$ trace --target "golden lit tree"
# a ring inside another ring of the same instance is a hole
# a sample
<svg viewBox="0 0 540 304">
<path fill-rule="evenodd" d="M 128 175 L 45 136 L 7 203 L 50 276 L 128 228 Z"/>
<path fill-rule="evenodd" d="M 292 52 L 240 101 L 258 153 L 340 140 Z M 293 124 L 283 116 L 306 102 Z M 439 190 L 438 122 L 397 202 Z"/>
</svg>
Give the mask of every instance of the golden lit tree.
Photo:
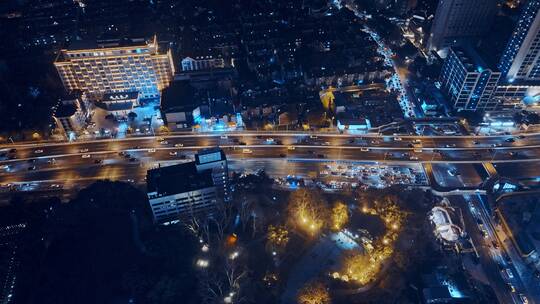
<svg viewBox="0 0 540 304">
<path fill-rule="evenodd" d="M 344 264 L 343 262 L 344 269 L 342 272 L 342 279 L 346 281 L 354 281 L 362 285 L 366 284 L 375 279 L 377 275 L 381 268 L 381 261 L 376 259 L 370 254 L 365 254 L 355 251 L 345 255 Z"/>
<path fill-rule="evenodd" d="M 307 283 L 298 293 L 297 300 L 297 304 L 330 304 L 331 300 L 330 295 L 327 288 L 323 283 L 316 281 Z"/>
<path fill-rule="evenodd" d="M 320 192 L 313 190 L 300 189 L 291 193 L 289 199 L 289 203 L 287 209 L 288 209 L 289 221 L 292 225 L 297 227 L 311 235 L 316 235 L 324 225 L 326 220 L 328 217 L 328 212 L 327 205 Z"/>
<path fill-rule="evenodd" d="M 331 220 L 332 224 L 331 228 L 336 231 L 340 230 L 348 223 L 349 219 L 348 209 L 347 205 L 341 202 L 336 202 L 338 203 L 335 203 L 332 209 Z"/>
<path fill-rule="evenodd" d="M 289 233 L 284 225 L 279 225 L 277 226 L 271 225 L 268 227 L 267 238 L 267 247 L 272 251 L 282 251 L 286 246 L 289 240 Z"/>
</svg>

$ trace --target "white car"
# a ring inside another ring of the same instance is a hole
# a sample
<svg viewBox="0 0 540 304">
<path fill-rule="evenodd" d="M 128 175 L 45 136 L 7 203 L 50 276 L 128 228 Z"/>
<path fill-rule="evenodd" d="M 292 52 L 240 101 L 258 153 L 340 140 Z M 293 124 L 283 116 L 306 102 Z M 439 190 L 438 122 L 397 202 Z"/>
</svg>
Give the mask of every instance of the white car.
<svg viewBox="0 0 540 304">
<path fill-rule="evenodd" d="M 82 148 L 84 149 L 80 149 L 79 152 L 82 153 L 88 152 L 90 150 L 87 148 Z"/>
<path fill-rule="evenodd" d="M 295 150 L 295 146 L 288 146 L 288 150 Z"/>
<path fill-rule="evenodd" d="M 361 150 L 363 152 L 368 152 L 369 150 L 370 149 L 366 147 L 362 147 Z"/>
<path fill-rule="evenodd" d="M 267 137 L 266 142 L 270 144 L 273 143 L 274 143 L 274 139 L 272 138 L 268 138 Z"/>
<path fill-rule="evenodd" d="M 89 154 L 84 154 L 83 153 L 82 158 L 89 158 L 92 156 Z"/>
<path fill-rule="evenodd" d="M 242 153 L 246 154 L 250 154 L 254 152 L 253 151 L 249 149 L 244 149 L 243 148 Z"/>
<path fill-rule="evenodd" d="M 394 141 L 402 141 L 402 138 L 400 137 L 394 137 L 394 139 L 393 137 Z"/>
<path fill-rule="evenodd" d="M 177 156 L 178 152 L 174 151 L 172 151 L 168 153 L 170 154 L 168 155 L 173 156 Z"/>
<path fill-rule="evenodd" d="M 165 145 L 169 144 L 168 143 L 168 141 L 164 141 L 166 140 L 162 141 L 161 140 L 160 144 Z"/>
<path fill-rule="evenodd" d="M 182 147 L 185 145 L 181 143 L 177 143 L 179 144 L 175 144 L 174 147 Z"/>
<path fill-rule="evenodd" d="M 34 151 L 35 154 L 39 154 L 43 153 L 43 150 L 42 149 L 38 149 Z"/>
<path fill-rule="evenodd" d="M 228 136 L 227 135 L 223 135 L 219 137 L 222 139 L 228 139 Z"/>
<path fill-rule="evenodd" d="M 524 304 L 528 304 L 529 302 L 527 297 L 523 294 L 519 294 L 519 297 L 522 303 Z"/>
<path fill-rule="evenodd" d="M 153 153 L 156 152 L 156 149 L 152 148 L 147 150 L 149 153 Z"/>
</svg>

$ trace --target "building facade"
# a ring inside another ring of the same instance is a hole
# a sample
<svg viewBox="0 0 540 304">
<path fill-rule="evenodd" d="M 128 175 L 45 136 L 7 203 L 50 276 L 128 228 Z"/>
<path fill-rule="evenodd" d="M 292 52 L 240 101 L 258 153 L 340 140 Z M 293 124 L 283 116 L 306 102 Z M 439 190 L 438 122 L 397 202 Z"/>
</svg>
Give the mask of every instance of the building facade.
<svg viewBox="0 0 540 304">
<path fill-rule="evenodd" d="M 217 190 L 213 182 L 211 170 L 206 170 L 202 172 L 198 172 L 193 161 L 192 162 L 154 169 L 147 171 L 147 194 L 155 223 L 160 224 L 174 223 L 190 217 L 206 213 L 211 213 L 216 207 L 218 200 Z"/>
<path fill-rule="evenodd" d="M 129 92 L 105 93 L 99 101 L 96 101 L 96 106 L 100 107 L 107 111 L 111 114 L 117 117 L 127 118 L 128 114 L 137 106 L 140 104 L 139 99 L 139 93 L 136 91 L 131 91 Z"/>
<path fill-rule="evenodd" d="M 498 67 L 505 77 L 505 80 L 510 83 L 517 81 L 540 80 L 540 60 L 539 56 L 540 52 L 540 0 L 530 0 L 525 5 L 522 12 L 516 27 L 508 43 L 499 63 Z"/>
<path fill-rule="evenodd" d="M 106 93 L 113 92 L 138 91 L 142 98 L 158 97 L 161 90 L 167 87 L 172 78 L 175 71 L 171 51 L 159 49 L 156 35 L 151 40 L 147 41 L 143 39 L 125 39 L 103 40 L 92 43 L 82 41 L 74 42 L 68 49 L 62 49 L 54 63 L 66 91 L 81 90 L 95 99 Z"/>
<path fill-rule="evenodd" d="M 439 0 L 439 1 L 429 38 L 428 45 L 428 49 L 437 51 L 450 46 L 463 39 L 480 36 L 487 32 L 497 12 L 497 1 L 489 0 Z"/>
<path fill-rule="evenodd" d="M 448 55 L 444 62 L 440 77 L 441 88 L 445 94 L 449 97 L 454 108 L 460 110 L 495 110 L 499 105 L 498 101 L 492 98 L 500 78 L 501 73 L 495 70 L 489 68 L 476 52 L 471 48 L 454 47 L 449 50 Z"/>
</svg>

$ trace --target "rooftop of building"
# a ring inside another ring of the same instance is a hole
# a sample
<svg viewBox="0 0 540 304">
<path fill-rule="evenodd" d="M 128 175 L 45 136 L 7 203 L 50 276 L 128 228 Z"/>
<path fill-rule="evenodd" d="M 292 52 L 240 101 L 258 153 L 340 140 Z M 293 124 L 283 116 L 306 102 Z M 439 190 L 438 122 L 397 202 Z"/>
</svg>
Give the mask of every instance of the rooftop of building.
<svg viewBox="0 0 540 304">
<path fill-rule="evenodd" d="M 196 91 L 196 89 L 192 86 L 188 80 L 178 80 L 172 82 L 169 86 L 162 91 L 161 98 L 161 107 L 165 112 L 186 111 L 192 111 L 195 107 L 195 103 L 194 99 Z"/>
<path fill-rule="evenodd" d="M 77 51 L 93 49 L 100 49 L 118 47 L 125 47 L 146 46 L 150 40 L 140 37 L 136 38 L 120 37 L 103 37 L 96 39 L 73 40 L 67 48 L 68 51 Z"/>
<path fill-rule="evenodd" d="M 74 103 L 64 103 L 60 102 L 57 107 L 53 115 L 53 116 L 57 118 L 61 118 L 70 117 L 75 114 L 78 108 L 76 104 Z"/>
<path fill-rule="evenodd" d="M 463 45 L 452 47 L 452 50 L 463 64 L 469 72 L 481 72 L 484 70 L 489 69 L 494 72 L 498 72 L 496 65 L 492 63 L 487 61 L 486 56 L 469 44 L 463 44 Z"/>
<path fill-rule="evenodd" d="M 214 148 L 210 148 L 199 150 L 195 156 L 195 164 L 198 165 L 204 164 L 212 162 L 221 161 L 226 160 L 226 156 L 224 152 L 221 148 L 217 147 L 212 147 Z"/>
<path fill-rule="evenodd" d="M 198 172 L 194 161 L 165 167 L 161 167 L 147 171 L 147 193 L 156 192 L 160 195 L 172 195 L 206 188 L 214 186 L 211 174 L 211 170 L 206 170 Z"/>
</svg>

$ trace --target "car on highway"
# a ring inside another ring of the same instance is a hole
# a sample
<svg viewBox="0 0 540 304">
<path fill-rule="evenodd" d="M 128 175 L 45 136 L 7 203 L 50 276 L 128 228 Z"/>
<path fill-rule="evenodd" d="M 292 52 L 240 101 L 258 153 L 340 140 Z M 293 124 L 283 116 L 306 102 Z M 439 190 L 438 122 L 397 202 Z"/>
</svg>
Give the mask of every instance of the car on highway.
<svg viewBox="0 0 540 304">
<path fill-rule="evenodd" d="M 170 143 L 167 141 L 161 141 L 160 144 L 162 145 L 166 145 Z"/>
<path fill-rule="evenodd" d="M 147 150 L 149 152 L 147 153 L 152 153 L 156 152 L 156 149 L 155 148 L 152 148 Z"/>
<path fill-rule="evenodd" d="M 528 304 L 529 302 L 527 297 L 523 294 L 519 294 L 519 298 L 522 304 Z"/>
<path fill-rule="evenodd" d="M 288 146 L 287 149 L 293 151 L 291 150 L 295 150 L 295 146 Z"/>
<path fill-rule="evenodd" d="M 56 189 L 61 188 L 61 185 L 59 184 L 53 184 L 49 186 L 51 187 L 50 188 Z"/>
<path fill-rule="evenodd" d="M 396 141 L 402 141 L 402 138 L 400 137 L 394 137 L 393 140 Z"/>
<path fill-rule="evenodd" d="M 250 154 L 254 152 L 253 151 L 249 149 L 244 149 L 243 148 L 242 153 L 246 154 Z"/>
<path fill-rule="evenodd" d="M 82 153 L 88 152 L 90 150 L 87 148 L 82 148 L 84 149 L 80 149 L 79 152 Z"/>
<path fill-rule="evenodd" d="M 226 135 L 222 135 L 221 137 L 220 135 L 220 139 L 228 139 L 228 136 Z"/>
<path fill-rule="evenodd" d="M 451 148 L 456 147 L 456 144 L 446 144 L 445 147 L 447 148 Z"/>
<path fill-rule="evenodd" d="M 362 147 L 361 150 L 363 152 L 368 152 L 369 150 L 370 149 L 366 147 Z"/>
<path fill-rule="evenodd" d="M 408 159 L 413 160 L 418 160 L 420 159 L 416 156 L 410 156 L 410 158 Z"/>
<path fill-rule="evenodd" d="M 103 160 L 101 159 L 95 159 L 94 162 L 95 164 L 99 164 L 103 163 Z"/>
<path fill-rule="evenodd" d="M 514 277 L 514 275 L 511 269 L 509 268 L 505 268 L 503 271 L 503 275 L 509 279 L 513 279 Z"/>
<path fill-rule="evenodd" d="M 43 150 L 42 149 L 38 149 L 34 151 L 35 154 L 39 154 L 43 153 Z"/>
<path fill-rule="evenodd" d="M 275 142 L 273 138 L 267 138 L 266 141 L 266 143 L 271 144 L 273 144 Z"/>
<path fill-rule="evenodd" d="M 170 154 L 168 155 L 173 156 L 177 156 L 178 152 L 176 151 L 172 151 L 168 153 Z"/>
<path fill-rule="evenodd" d="M 82 158 L 91 158 L 91 155 L 89 154 L 84 154 L 83 153 Z"/>
<path fill-rule="evenodd" d="M 515 142 L 515 139 L 512 137 L 508 138 L 506 138 L 505 141 L 506 142 L 512 143 Z"/>
<path fill-rule="evenodd" d="M 318 139 L 318 136 L 314 135 L 310 135 L 310 139 Z"/>
<path fill-rule="evenodd" d="M 516 288 L 515 287 L 512 283 L 508 283 L 508 287 L 511 292 L 514 293 L 516 292 Z"/>
<path fill-rule="evenodd" d="M 520 135 L 516 137 L 519 139 L 524 139 L 525 137 L 525 135 Z"/>
<path fill-rule="evenodd" d="M 178 143 L 173 146 L 175 147 L 184 147 L 184 144 L 180 143 Z"/>
<path fill-rule="evenodd" d="M 447 172 L 449 175 L 455 177 L 453 176 L 458 176 L 462 174 L 458 171 L 458 170 L 454 168 L 455 169 L 448 169 Z"/>
<path fill-rule="evenodd" d="M 32 171 L 36 170 L 36 166 L 30 166 L 29 168 L 28 166 L 28 171 Z"/>
<path fill-rule="evenodd" d="M 137 160 L 137 158 L 133 157 L 129 158 L 129 161 L 132 162 L 136 162 Z"/>
<path fill-rule="evenodd" d="M 287 155 L 282 153 L 278 155 L 282 158 L 285 158 L 286 156 Z"/>
</svg>

